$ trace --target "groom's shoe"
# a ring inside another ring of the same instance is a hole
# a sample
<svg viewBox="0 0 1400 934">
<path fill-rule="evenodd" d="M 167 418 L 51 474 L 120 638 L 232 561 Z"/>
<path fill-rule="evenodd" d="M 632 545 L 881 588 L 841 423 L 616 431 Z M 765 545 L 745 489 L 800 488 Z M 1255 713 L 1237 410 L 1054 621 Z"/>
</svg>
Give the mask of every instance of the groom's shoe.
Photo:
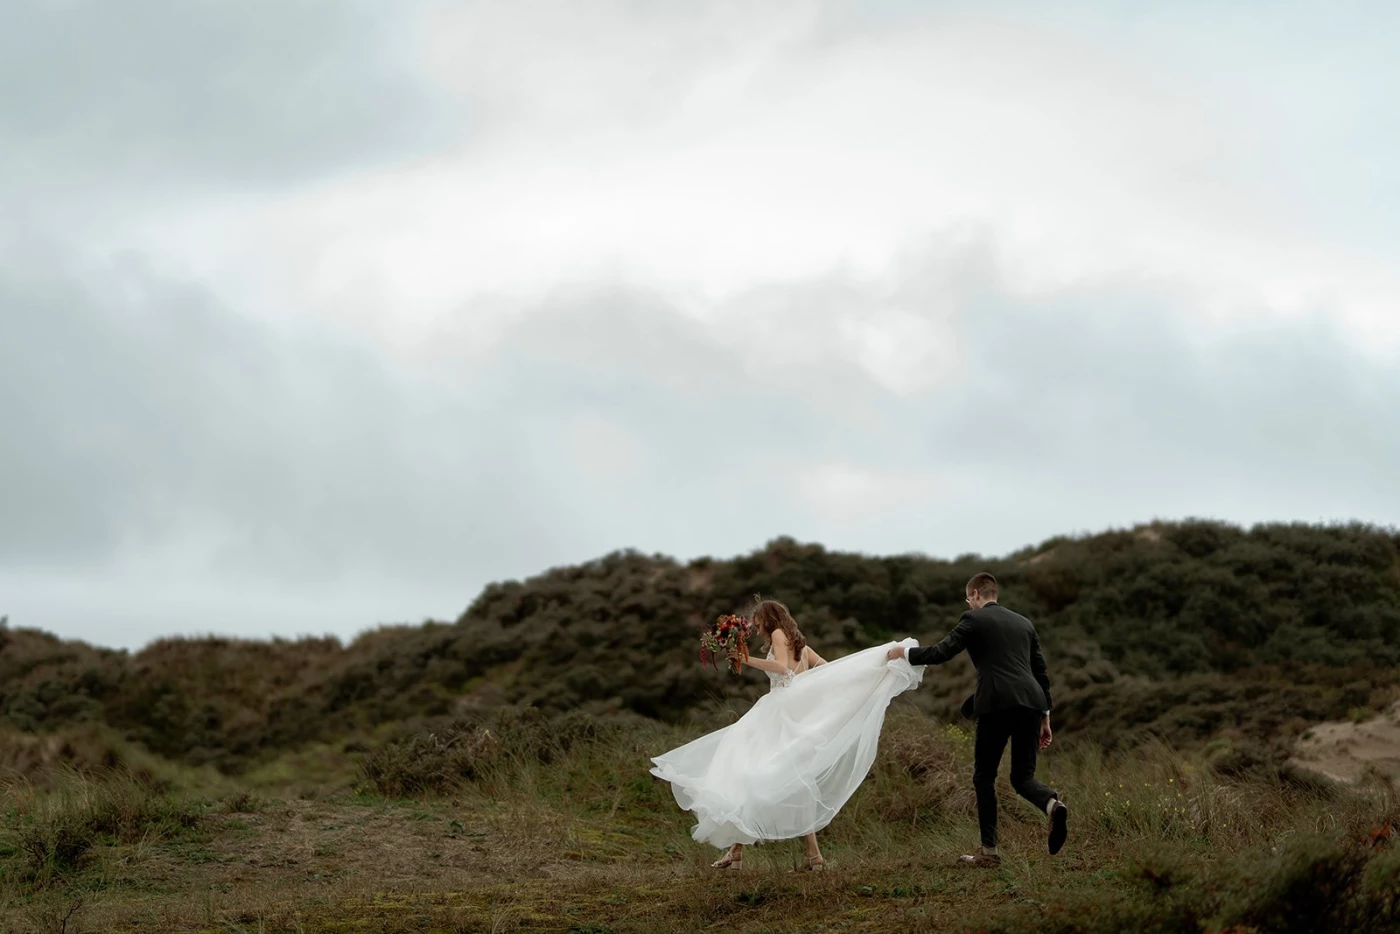
<svg viewBox="0 0 1400 934">
<path fill-rule="evenodd" d="M 1001 859 L 998 853 L 993 849 L 982 847 L 974 854 L 959 856 L 959 865 L 977 868 L 995 868 L 1000 865 Z"/>
<path fill-rule="evenodd" d="M 1059 853 L 1065 844 L 1067 837 L 1067 808 L 1059 799 L 1055 799 L 1051 802 L 1050 815 L 1050 824 L 1048 840 L 1048 849 L 1051 856 Z"/>
</svg>

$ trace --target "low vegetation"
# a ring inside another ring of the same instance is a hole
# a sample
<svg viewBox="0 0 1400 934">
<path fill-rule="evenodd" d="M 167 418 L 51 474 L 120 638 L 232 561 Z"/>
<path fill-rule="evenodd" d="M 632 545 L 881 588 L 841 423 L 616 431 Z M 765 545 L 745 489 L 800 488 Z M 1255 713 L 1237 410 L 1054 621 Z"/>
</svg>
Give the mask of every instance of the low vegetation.
<svg viewBox="0 0 1400 934">
<path fill-rule="evenodd" d="M 627 552 L 487 588 L 455 622 L 381 628 L 353 640 L 166 639 L 135 653 L 102 649 L 0 624 L 0 808 L 0 931 L 690 931 L 1399 931 L 1400 849 L 1391 842 L 1400 817 L 1393 781 L 1377 771 L 1340 786 L 1287 761 L 1296 739 L 1319 721 L 1365 721 L 1400 698 L 1400 535 L 1368 526 L 1239 528 L 1193 521 L 1053 541 L 1003 558 L 864 557 L 780 539 L 740 559 L 682 562 Z M 1043 853 L 1044 820 L 1003 788 L 1006 862 L 993 873 L 960 870 L 953 858 L 975 839 L 968 724 L 955 713 L 973 678 L 965 658 L 928 675 L 920 691 L 896 699 L 872 775 L 823 837 L 831 871 L 790 876 L 798 845 L 756 847 L 742 872 L 716 876 L 665 786 L 647 774 L 648 758 L 738 717 L 766 686 L 766 679 L 703 671 L 695 655 L 698 625 L 762 592 L 788 601 L 814 644 L 830 658 L 904 634 L 936 640 L 957 620 L 965 578 L 985 567 L 1001 577 L 1007 602 L 1037 620 L 1056 684 L 1056 742 L 1040 769 L 1074 809 L 1072 846 L 1053 860 Z"/>
<path fill-rule="evenodd" d="M 745 557 L 685 562 L 624 552 L 522 581 L 489 585 L 456 622 L 381 628 L 344 645 L 334 638 L 258 641 L 216 638 L 164 639 L 134 653 L 100 649 L 26 629 L 0 629 L 0 729 L 0 759 L 28 772 L 36 755 L 101 768 L 132 748 L 177 763 L 239 775 L 314 743 L 371 742 L 389 732 L 509 706 L 557 712 L 626 713 L 673 722 L 708 704 L 749 702 L 763 687 L 761 679 L 717 676 L 696 664 L 696 630 L 702 621 L 741 607 L 759 591 L 788 601 L 813 643 L 831 658 L 900 635 L 936 640 L 957 620 L 966 578 L 987 567 L 1003 581 L 1007 603 L 1035 618 L 1053 668 L 1061 729 L 1106 747 L 1158 739 L 1190 745 L 1232 730 L 1281 749 L 1312 722 L 1368 715 L 1394 701 L 1400 650 L 1400 534 L 1364 526 L 1264 525 L 1245 530 L 1217 523 L 1185 522 L 1051 541 L 1004 558 L 868 557 L 780 539 Z M 927 711 L 951 719 L 972 681 L 965 659 L 929 678 L 915 700 Z M 55 751 L 50 737 L 67 744 L 73 755 Z M 46 745 L 23 746 L 25 737 L 44 737 Z"/>
<path fill-rule="evenodd" d="M 1046 753 L 1041 772 L 1071 803 L 1074 835 L 1067 851 L 1054 859 L 1044 853 L 1044 819 L 1003 787 L 1005 864 L 994 872 L 961 869 L 954 857 L 975 840 L 970 735 L 959 725 L 934 723 L 912 705 L 896 701 L 872 775 L 822 837 L 831 868 L 824 874 L 790 874 L 801 855 L 797 843 L 754 847 L 742 873 L 718 874 L 706 867 L 714 852 L 689 840 L 689 817 L 674 806 L 667 786 L 645 773 L 648 758 L 712 725 L 530 716 L 401 736 L 370 755 L 345 754 L 339 780 L 290 799 L 247 788 L 217 796 L 112 775 L 72 774 L 44 788 L 17 783 L 5 789 L 6 833 L 0 845 L 0 915 L 7 931 L 397 931 L 482 932 L 821 931 L 1172 932 L 1400 931 L 1400 848 L 1392 840 L 1400 815 L 1395 788 L 1380 777 L 1354 787 L 1294 777 L 1268 767 L 1220 770 L 1203 750 L 1185 753 L 1152 743 L 1117 753 L 1086 745 Z"/>
</svg>

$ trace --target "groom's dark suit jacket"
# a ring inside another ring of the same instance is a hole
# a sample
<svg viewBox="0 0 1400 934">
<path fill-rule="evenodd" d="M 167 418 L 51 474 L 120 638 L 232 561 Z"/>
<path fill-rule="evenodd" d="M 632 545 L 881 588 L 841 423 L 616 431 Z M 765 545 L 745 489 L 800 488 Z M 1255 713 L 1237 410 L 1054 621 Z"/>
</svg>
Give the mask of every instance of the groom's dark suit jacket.
<svg viewBox="0 0 1400 934">
<path fill-rule="evenodd" d="M 996 603 L 989 603 L 981 608 L 964 612 L 957 625 L 945 638 L 934 646 L 912 648 L 906 653 L 909 663 L 915 665 L 936 665 L 945 663 L 966 648 L 976 668 L 976 692 L 963 706 L 964 715 L 970 717 L 1021 706 L 1044 712 L 1052 708 L 1048 673 L 1035 628 L 1029 620 Z"/>
</svg>

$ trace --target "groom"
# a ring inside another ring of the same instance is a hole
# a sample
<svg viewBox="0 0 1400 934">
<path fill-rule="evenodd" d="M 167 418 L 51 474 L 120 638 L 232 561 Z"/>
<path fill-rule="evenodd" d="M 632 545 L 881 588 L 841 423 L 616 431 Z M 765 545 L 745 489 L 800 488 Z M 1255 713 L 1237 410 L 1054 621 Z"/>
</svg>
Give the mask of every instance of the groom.
<svg viewBox="0 0 1400 934">
<path fill-rule="evenodd" d="M 933 647 L 916 647 L 908 650 L 908 662 L 913 665 L 942 665 L 966 648 L 977 670 L 976 693 L 963 704 L 963 715 L 977 718 L 973 777 L 981 835 L 981 850 L 977 854 L 961 856 L 961 860 L 974 866 L 993 867 L 1000 863 L 997 847 L 997 806 L 995 779 L 1008 739 L 1011 745 L 1011 784 L 1016 791 L 1049 816 L 1048 850 L 1052 855 L 1061 851 L 1067 836 L 1067 809 L 1054 791 L 1035 779 L 1037 750 L 1051 745 L 1049 677 L 1035 628 L 1027 619 L 999 605 L 997 579 L 983 571 L 970 578 L 965 589 L 968 608 L 950 634 Z M 890 660 L 905 656 L 904 646 L 894 646 L 888 653 Z"/>
</svg>

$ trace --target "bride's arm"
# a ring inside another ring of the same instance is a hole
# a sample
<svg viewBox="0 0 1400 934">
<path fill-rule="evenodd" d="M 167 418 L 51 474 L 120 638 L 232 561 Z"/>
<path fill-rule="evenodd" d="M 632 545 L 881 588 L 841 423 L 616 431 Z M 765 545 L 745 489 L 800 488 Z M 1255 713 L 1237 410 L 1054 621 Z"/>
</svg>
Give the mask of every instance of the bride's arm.
<svg viewBox="0 0 1400 934">
<path fill-rule="evenodd" d="M 827 664 L 827 661 L 818 654 L 809 645 L 805 649 L 805 653 L 808 657 L 808 662 L 809 668 Z"/>
<path fill-rule="evenodd" d="M 772 634 L 773 660 L 750 657 L 745 664 L 773 674 L 784 675 L 794 671 L 793 659 L 790 645 L 785 634 L 780 629 Z"/>
</svg>

